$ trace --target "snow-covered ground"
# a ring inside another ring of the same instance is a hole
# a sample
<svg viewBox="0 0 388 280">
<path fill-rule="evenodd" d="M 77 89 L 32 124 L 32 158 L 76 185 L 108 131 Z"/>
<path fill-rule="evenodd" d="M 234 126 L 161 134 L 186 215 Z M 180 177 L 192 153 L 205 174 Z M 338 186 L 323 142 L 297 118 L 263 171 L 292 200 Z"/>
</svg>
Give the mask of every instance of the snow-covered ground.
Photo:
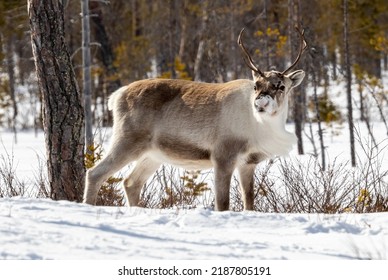
<svg viewBox="0 0 388 280">
<path fill-rule="evenodd" d="M 207 209 L 199 208 L 190 210 L 182 209 L 157 209 L 98 207 L 63 201 L 52 201 L 48 199 L 39 199 L 15 197 L 0 199 L 0 259 L 180 259 L 275 259 L 302 260 L 313 259 L 317 260 L 336 259 L 388 259 L 388 213 L 364 214 L 338 214 L 334 215 L 314 214 L 285 214 L 246 212 L 226 212 L 220 213 Z M 13 157 L 16 175 L 27 181 L 33 176 L 39 166 L 37 158 L 44 159 L 44 138 L 41 132 L 36 138 L 32 132 L 22 132 L 18 134 L 18 144 L 12 144 L 12 133 L 2 131 L 1 136 L 0 154 L 4 157 Z M 332 159 L 338 156 L 341 160 L 348 161 L 349 149 L 346 128 L 338 134 L 327 130 L 325 137 L 328 155 Z M 386 131 L 381 123 L 375 123 L 375 131 L 377 142 L 386 142 Z M 360 125 L 361 137 L 366 137 L 366 130 Z M 388 158 L 382 158 L 384 168 L 388 168 Z M 311 147 L 306 139 L 306 153 L 311 152 Z M 297 155 L 293 150 L 291 158 Z M 383 154 L 387 152 L 384 144 Z"/>
<path fill-rule="evenodd" d="M 96 207 L 64 201 L 53 201 L 45 199 L 15 198 L 0 199 L 0 258 L 5 259 L 191 259 L 300 259 L 388 259 L 388 218 L 386 213 L 372 214 L 348 214 L 334 215 L 312 214 L 274 214 L 251 212 L 217 212 L 205 209 L 183 210 L 170 210 L 131 208 Z"/>
</svg>

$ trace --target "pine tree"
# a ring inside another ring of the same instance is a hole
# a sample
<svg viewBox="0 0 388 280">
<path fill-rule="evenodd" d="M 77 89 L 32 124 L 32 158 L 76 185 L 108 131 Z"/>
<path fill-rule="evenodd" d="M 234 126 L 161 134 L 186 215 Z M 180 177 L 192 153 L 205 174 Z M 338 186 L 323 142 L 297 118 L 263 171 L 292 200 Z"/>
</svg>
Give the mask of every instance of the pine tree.
<svg viewBox="0 0 388 280">
<path fill-rule="evenodd" d="M 56 200 L 66 200 L 81 201 L 84 187 L 84 178 L 85 170 L 83 157 L 84 149 L 84 122 L 83 108 L 80 95 L 65 40 L 64 19 L 64 8 L 61 1 L 45 0 L 43 6 L 41 1 L 35 0 L 29 0 L 28 5 L 31 33 L 31 39 L 39 86 L 43 96 L 44 108 L 44 124 L 46 147 L 48 163 L 48 176 L 52 198 Z"/>
</svg>

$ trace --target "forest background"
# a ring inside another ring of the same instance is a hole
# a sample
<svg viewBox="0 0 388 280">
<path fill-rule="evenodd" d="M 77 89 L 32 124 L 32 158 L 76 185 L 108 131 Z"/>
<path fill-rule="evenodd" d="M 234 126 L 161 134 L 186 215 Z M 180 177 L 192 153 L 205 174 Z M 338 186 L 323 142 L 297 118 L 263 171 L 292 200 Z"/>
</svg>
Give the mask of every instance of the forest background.
<svg viewBox="0 0 388 280">
<path fill-rule="evenodd" d="M 298 38 L 293 26 L 298 22 L 304 29 L 309 48 L 298 66 L 308 73 L 301 91 L 313 82 L 324 85 L 337 78 L 344 70 L 343 9 L 343 0 L 314 1 L 288 0 L 261 1 L 245 0 L 219 0 L 215 1 L 193 0 L 164 0 L 150 1 L 131 0 L 127 1 L 90 1 L 90 12 L 92 68 L 93 119 L 101 125 L 109 124 L 110 118 L 106 111 L 106 97 L 121 85 L 137 80 L 152 77 L 178 78 L 209 82 L 223 82 L 239 78 L 250 78 L 250 70 L 244 65 L 241 53 L 236 42 L 238 33 L 243 27 L 247 28 L 245 39 L 253 58 L 262 69 L 285 69 L 295 57 L 298 45 Z M 31 45 L 26 0 L 1 0 L 0 5 L 0 115 L 0 127 L 22 129 L 42 126 L 41 115 L 41 98 L 37 83 Z M 383 0 L 350 0 L 349 5 L 349 49 L 352 74 L 361 83 L 365 81 L 378 83 L 382 76 L 382 71 L 388 67 L 388 2 Z M 81 1 L 67 1 L 65 12 L 66 39 L 76 74 L 82 86 L 82 66 Z M 17 110 L 21 103 L 30 104 L 22 110 Z M 305 95 L 303 102 L 310 102 Z"/>
</svg>

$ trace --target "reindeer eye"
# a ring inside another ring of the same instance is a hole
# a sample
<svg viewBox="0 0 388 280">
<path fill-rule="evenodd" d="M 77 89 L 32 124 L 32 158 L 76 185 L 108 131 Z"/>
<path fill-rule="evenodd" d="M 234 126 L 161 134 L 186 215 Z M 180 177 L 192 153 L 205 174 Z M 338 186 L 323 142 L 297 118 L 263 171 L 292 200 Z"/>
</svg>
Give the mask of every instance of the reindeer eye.
<svg viewBox="0 0 388 280">
<path fill-rule="evenodd" d="M 257 89 L 257 87 L 255 85 L 254 88 L 255 92 Z"/>
<path fill-rule="evenodd" d="M 279 89 L 283 91 L 285 90 L 285 86 L 282 85 L 282 87 L 281 85 Z"/>
</svg>

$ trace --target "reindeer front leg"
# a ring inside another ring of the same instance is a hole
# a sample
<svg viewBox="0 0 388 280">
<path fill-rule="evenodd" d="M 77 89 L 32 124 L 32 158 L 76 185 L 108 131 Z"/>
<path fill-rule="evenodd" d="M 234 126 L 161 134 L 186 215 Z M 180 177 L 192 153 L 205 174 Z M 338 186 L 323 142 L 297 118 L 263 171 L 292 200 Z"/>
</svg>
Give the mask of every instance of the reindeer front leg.
<svg viewBox="0 0 388 280">
<path fill-rule="evenodd" d="M 229 210 L 230 188 L 231 178 L 234 170 L 236 166 L 238 155 L 246 150 L 247 142 L 243 140 L 231 138 L 226 138 L 219 143 L 214 146 L 218 147 L 214 150 L 213 158 L 215 170 L 215 198 L 216 202 L 215 209 L 218 211 L 224 211 Z"/>
<path fill-rule="evenodd" d="M 254 174 L 256 165 L 254 164 L 246 164 L 244 165 L 238 167 L 238 168 L 240 180 L 240 187 L 244 204 L 244 210 L 254 210 Z"/>
<path fill-rule="evenodd" d="M 229 210 L 230 198 L 230 189 L 231 177 L 233 173 L 234 167 L 233 165 L 224 162 L 220 162 L 216 164 L 214 172 L 215 172 L 215 209 L 218 211 L 225 211 Z"/>
</svg>

